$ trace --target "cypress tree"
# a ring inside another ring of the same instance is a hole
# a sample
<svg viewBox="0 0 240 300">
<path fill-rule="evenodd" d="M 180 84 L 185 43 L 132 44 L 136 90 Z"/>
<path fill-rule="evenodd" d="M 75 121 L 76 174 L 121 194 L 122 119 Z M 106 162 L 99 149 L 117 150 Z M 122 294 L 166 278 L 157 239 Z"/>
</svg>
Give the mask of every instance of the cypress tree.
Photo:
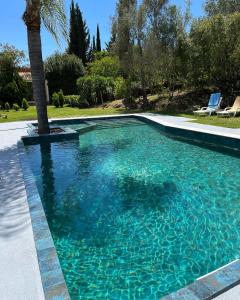
<svg viewBox="0 0 240 300">
<path fill-rule="evenodd" d="M 97 34 L 96 47 L 96 51 L 100 52 L 101 50 L 101 45 L 100 32 L 98 24 L 97 27 Z"/>
<path fill-rule="evenodd" d="M 83 19 L 81 11 L 77 3 L 76 5 L 75 5 L 73 0 L 72 1 L 70 9 L 70 38 L 68 50 L 68 53 L 73 54 L 74 54 L 80 58 L 81 58 L 84 65 L 88 62 L 89 53 L 88 53 L 90 49 L 90 37 L 88 28 L 86 23 Z"/>
<path fill-rule="evenodd" d="M 111 52 L 111 51 L 116 41 L 116 33 L 114 32 L 113 31 L 109 42 L 104 44 L 106 45 L 106 50 L 107 52 Z"/>
<path fill-rule="evenodd" d="M 75 8 L 74 1 L 72 0 L 70 8 L 70 29 L 69 38 L 68 53 L 71 54 L 76 54 L 78 50 L 77 39 L 77 25 L 76 12 Z"/>
<path fill-rule="evenodd" d="M 109 52 L 114 52 L 114 47 L 116 43 L 117 33 L 117 21 L 115 18 L 112 23 L 111 35 L 110 40 L 108 43 L 105 43 L 106 47 L 106 51 Z"/>
<path fill-rule="evenodd" d="M 87 62 L 93 62 L 94 58 L 94 54 L 92 44 L 89 48 L 89 49 L 87 57 Z"/>
<path fill-rule="evenodd" d="M 96 50 L 96 47 L 95 36 L 93 36 L 92 47 L 93 52 L 97 51 Z"/>
<path fill-rule="evenodd" d="M 88 53 L 90 45 L 90 37 L 88 28 L 86 23 L 83 19 L 81 11 L 77 3 L 76 8 L 76 14 L 78 30 L 78 36 L 79 52 L 78 56 L 81 58 L 84 64 L 88 61 Z"/>
</svg>

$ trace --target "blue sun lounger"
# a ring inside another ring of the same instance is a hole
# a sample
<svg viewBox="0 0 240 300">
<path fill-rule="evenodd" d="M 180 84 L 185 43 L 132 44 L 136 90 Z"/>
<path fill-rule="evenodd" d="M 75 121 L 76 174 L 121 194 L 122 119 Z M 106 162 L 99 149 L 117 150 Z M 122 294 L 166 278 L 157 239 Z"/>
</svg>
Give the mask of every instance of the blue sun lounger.
<svg viewBox="0 0 240 300">
<path fill-rule="evenodd" d="M 212 115 L 212 114 L 217 112 L 220 108 L 221 100 L 222 100 L 221 93 L 213 93 L 212 95 L 211 93 L 210 99 L 208 105 L 208 107 L 203 107 L 199 110 L 193 112 L 194 114 L 199 115 Z"/>
</svg>

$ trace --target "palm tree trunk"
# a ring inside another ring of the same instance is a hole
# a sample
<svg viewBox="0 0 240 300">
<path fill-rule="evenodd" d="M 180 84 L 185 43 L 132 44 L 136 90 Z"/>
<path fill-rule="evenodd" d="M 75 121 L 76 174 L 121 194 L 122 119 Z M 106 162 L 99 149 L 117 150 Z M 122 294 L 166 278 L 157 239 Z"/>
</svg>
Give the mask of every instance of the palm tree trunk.
<svg viewBox="0 0 240 300">
<path fill-rule="evenodd" d="M 31 1 L 27 1 L 27 5 L 26 10 L 23 17 L 27 27 L 29 56 L 30 61 L 32 78 L 33 94 L 36 104 L 38 123 L 38 134 L 45 134 L 50 132 L 49 127 L 47 111 L 47 105 L 45 85 L 45 77 L 43 64 L 42 53 L 41 41 L 40 30 L 41 26 L 40 13 L 40 0 L 33 0 Z"/>
<path fill-rule="evenodd" d="M 38 123 L 38 130 L 39 134 L 49 133 L 49 128 L 47 110 L 46 92 L 45 87 L 45 78 L 43 64 L 41 49 L 41 44 L 40 31 L 34 31 L 28 29 L 28 40 L 29 54 L 31 69 L 32 77 L 33 93 L 36 104 Z"/>
</svg>

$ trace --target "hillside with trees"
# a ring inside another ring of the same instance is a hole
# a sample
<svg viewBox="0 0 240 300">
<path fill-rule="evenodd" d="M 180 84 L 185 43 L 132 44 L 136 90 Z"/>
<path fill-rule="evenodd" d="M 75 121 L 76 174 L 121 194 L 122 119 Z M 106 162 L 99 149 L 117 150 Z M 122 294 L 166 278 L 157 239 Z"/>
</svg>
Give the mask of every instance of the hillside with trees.
<svg viewBox="0 0 240 300">
<path fill-rule="evenodd" d="M 192 111 L 193 106 L 205 104 L 210 92 L 219 91 L 224 95 L 223 105 L 229 105 L 234 97 L 240 93 L 240 0 L 206 0 L 204 4 L 205 13 L 201 18 L 195 19 L 191 17 L 191 2 L 187 0 L 184 8 L 180 8 L 166 0 L 117 0 L 115 15 L 112 17 L 111 36 L 109 42 L 104 46 L 101 41 L 100 25 L 96 23 L 96 30 L 92 37 L 83 13 L 77 2 L 72 1 L 69 8 L 70 14 L 68 37 L 68 44 L 64 53 L 55 53 L 45 60 L 45 74 L 48 81 L 51 99 L 53 94 L 62 91 L 67 105 L 71 104 L 77 107 L 103 105 L 117 99 L 122 99 L 117 105 L 127 108 L 154 109 L 173 111 Z M 0 57 L 0 101 L 9 102 L 11 107 L 14 103 L 20 103 L 22 98 L 28 98 L 30 94 L 17 72 L 22 55 L 21 51 L 6 46 L 1 48 Z"/>
<path fill-rule="evenodd" d="M 118 98 L 123 98 L 131 107 L 152 108 L 153 103 L 149 99 L 148 95 L 158 94 L 161 100 L 161 95 L 169 99 L 169 109 L 174 108 L 174 101 L 179 103 L 177 110 L 182 104 L 183 110 L 205 100 L 205 96 L 211 91 L 219 91 L 228 96 L 225 104 L 240 91 L 240 13 L 238 0 L 209 0 L 205 2 L 205 15 L 198 19 L 193 19 L 190 14 L 191 8 L 190 1 L 186 1 L 185 9 L 180 9 L 169 1 L 155 0 L 145 0 L 140 3 L 135 0 L 118 0 L 116 7 L 116 13 L 112 19 L 111 38 L 105 51 L 101 52 L 100 33 L 97 25 L 97 35 L 93 36 L 92 43 L 89 47 L 91 55 L 87 63 L 83 58 L 86 71 L 84 76 L 77 80 L 78 94 L 92 105 L 98 104 Z M 85 42 L 89 45 L 89 36 L 85 30 Z M 86 28 L 85 22 L 82 28 Z"/>
</svg>

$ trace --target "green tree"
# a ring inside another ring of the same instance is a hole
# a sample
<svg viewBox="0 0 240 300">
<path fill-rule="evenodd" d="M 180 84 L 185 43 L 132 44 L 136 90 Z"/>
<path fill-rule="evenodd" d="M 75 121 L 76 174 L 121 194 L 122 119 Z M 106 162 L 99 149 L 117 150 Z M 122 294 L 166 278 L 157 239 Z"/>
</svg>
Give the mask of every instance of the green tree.
<svg viewBox="0 0 240 300">
<path fill-rule="evenodd" d="M 101 43 L 100 32 L 98 24 L 97 27 L 97 31 L 96 46 L 96 51 L 100 52 L 101 50 Z"/>
<path fill-rule="evenodd" d="M 120 70 L 120 64 L 119 60 L 116 56 L 114 57 L 110 56 L 106 56 L 99 59 L 97 59 L 89 65 L 89 73 L 90 75 L 107 77 L 111 77 L 115 78 L 121 75 Z"/>
<path fill-rule="evenodd" d="M 78 86 L 81 99 L 87 101 L 92 104 L 103 103 L 114 98 L 114 91 L 115 83 L 113 78 L 111 77 L 107 77 L 96 75 L 89 75 L 91 76 L 86 76 L 78 79 L 77 84 Z"/>
<path fill-rule="evenodd" d="M 146 11 L 145 6 L 143 3 L 138 9 L 136 13 L 136 26 L 135 24 L 136 30 L 135 29 L 136 34 L 137 46 L 136 56 L 136 60 L 135 62 L 138 68 L 138 72 L 137 73 L 140 80 L 141 86 L 141 92 L 143 99 L 143 107 L 146 108 L 148 107 L 148 101 L 146 91 L 146 85 L 145 66 L 145 62 L 143 50 L 143 45 L 145 37 L 145 33 L 144 30 L 146 26 Z"/>
<path fill-rule="evenodd" d="M 45 67 L 46 77 L 48 81 L 49 89 L 50 94 L 61 89 L 65 95 L 69 95 L 77 93 L 76 81 L 79 77 L 83 76 L 85 73 L 84 67 L 82 61 L 78 57 L 74 55 L 55 53 L 48 58 L 45 62 Z"/>
<path fill-rule="evenodd" d="M 72 1 L 70 7 L 70 25 L 69 40 L 68 49 L 68 53 L 71 54 L 79 55 L 80 51 L 79 52 L 78 29 L 79 31 L 77 21 L 76 10 L 75 5 L 73 0 Z"/>
<path fill-rule="evenodd" d="M 70 29 L 69 38 L 68 53 L 70 54 L 74 54 L 79 57 L 82 61 L 84 65 L 88 62 L 90 47 L 90 36 L 88 28 L 85 20 L 83 20 L 82 12 L 81 11 L 78 4 L 75 5 L 73 0 L 72 1 L 70 9 Z"/>
<path fill-rule="evenodd" d="M 133 60 L 132 53 L 133 55 L 133 47 L 135 35 L 133 28 L 134 28 L 134 23 L 135 19 L 134 19 L 136 7 L 137 3 L 136 0 L 119 0 L 117 4 L 116 14 L 115 19 L 113 23 L 116 27 L 116 38 L 115 45 L 114 54 L 117 54 L 120 60 L 121 67 L 123 71 L 125 77 L 129 77 L 131 73 Z"/>
<path fill-rule="evenodd" d="M 161 31 L 159 31 L 160 28 L 162 23 L 161 20 L 163 14 L 163 10 L 164 8 L 168 2 L 168 0 L 144 0 L 144 2 L 143 2 L 146 8 L 147 15 L 149 24 L 150 25 L 150 29 L 152 33 L 154 38 L 161 38 Z"/>
<path fill-rule="evenodd" d="M 160 68 L 164 74 L 163 79 L 165 81 L 165 85 L 168 87 L 169 93 L 171 99 L 173 98 L 173 94 L 175 90 L 178 86 L 183 86 L 186 82 L 186 78 L 188 62 L 188 47 L 189 47 L 186 28 L 187 24 L 185 17 L 187 15 L 182 15 L 178 8 L 172 4 L 166 8 L 162 21 L 163 28 L 162 31 L 161 45 L 162 53 L 161 57 Z"/>
<path fill-rule="evenodd" d="M 8 101 L 11 105 L 16 101 L 20 107 L 22 98 L 27 96 L 28 90 L 27 83 L 20 77 L 18 73 L 18 69 L 25 61 L 25 56 L 23 52 L 10 45 L 0 45 L 0 101 L 4 102 Z"/>
<path fill-rule="evenodd" d="M 93 36 L 92 47 L 93 52 L 97 51 L 96 50 L 96 47 L 95 36 Z"/>
<path fill-rule="evenodd" d="M 217 14 L 221 14 L 226 15 L 231 14 L 235 12 L 240 12 L 240 1 L 238 0 L 207 0 L 205 4 L 205 10 L 208 16 L 213 16 Z"/>
<path fill-rule="evenodd" d="M 114 53 L 114 48 L 116 43 L 117 27 L 116 19 L 113 19 L 112 22 L 111 35 L 110 40 L 107 44 L 106 42 L 106 51 L 111 54 L 112 53 Z"/>
<path fill-rule="evenodd" d="M 66 17 L 65 17 L 63 1 L 61 0 L 52 1 L 50 0 L 26 0 L 26 8 L 23 17 L 23 19 L 27 28 L 28 40 L 29 55 L 33 82 L 33 92 L 36 103 L 38 122 L 38 131 L 40 134 L 45 133 L 49 133 L 49 128 L 47 110 L 47 106 L 45 84 L 45 79 L 42 55 L 41 37 L 40 33 L 41 29 L 41 20 L 45 26 L 53 35 L 57 40 L 57 32 L 60 27 L 63 34 L 65 34 L 66 22 Z"/>
<path fill-rule="evenodd" d="M 191 60 L 190 64 L 191 68 L 189 74 L 189 78 L 194 86 L 202 87 L 205 85 L 209 86 L 213 85 L 217 87 L 221 90 L 231 92 L 235 90 L 239 90 L 240 76 L 240 55 L 239 51 L 240 39 L 240 13 L 234 13 L 226 16 L 219 14 L 215 16 L 194 22 L 190 34 L 191 47 L 190 56 Z"/>
</svg>

